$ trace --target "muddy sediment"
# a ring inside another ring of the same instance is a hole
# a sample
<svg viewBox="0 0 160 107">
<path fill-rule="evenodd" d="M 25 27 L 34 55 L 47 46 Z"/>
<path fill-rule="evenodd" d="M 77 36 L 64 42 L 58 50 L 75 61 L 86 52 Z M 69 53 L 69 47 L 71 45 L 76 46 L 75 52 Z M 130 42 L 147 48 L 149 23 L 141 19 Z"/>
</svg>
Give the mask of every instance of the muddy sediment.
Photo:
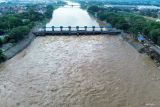
<svg viewBox="0 0 160 107">
<path fill-rule="evenodd" d="M 145 55 L 140 54 L 118 36 L 109 36 L 62 36 L 39 37 L 34 40 L 29 47 L 22 52 L 6 62 L 0 65 L 0 107 L 107 107 L 160 107 L 160 96 L 159 92 L 160 88 L 160 78 L 159 69 L 155 65 L 151 59 Z"/>
</svg>

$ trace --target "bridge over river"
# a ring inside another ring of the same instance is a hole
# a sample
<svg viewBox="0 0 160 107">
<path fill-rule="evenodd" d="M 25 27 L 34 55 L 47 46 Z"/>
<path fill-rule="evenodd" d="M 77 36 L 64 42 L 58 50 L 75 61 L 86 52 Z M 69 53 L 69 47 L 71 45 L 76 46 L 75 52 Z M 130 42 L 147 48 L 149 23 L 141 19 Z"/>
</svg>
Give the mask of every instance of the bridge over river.
<svg viewBox="0 0 160 107">
<path fill-rule="evenodd" d="M 88 36 L 49 36 L 38 36 L 31 44 L 31 45 L 11 59 L 4 63 L 0 64 L 0 107 L 160 107 L 160 71 L 149 57 L 139 53 L 127 43 L 118 36 L 114 36 L 106 34 L 99 36 L 92 35 Z M 53 12 L 53 16 L 49 23 L 46 24 L 46 27 L 50 27 L 48 30 L 53 26 L 89 26 L 108 26 L 97 20 L 88 14 L 87 11 L 80 8 L 70 8 L 60 7 Z M 73 3 L 69 2 L 69 4 L 76 4 L 78 3 Z"/>
<path fill-rule="evenodd" d="M 80 26 L 72 27 L 71 26 L 65 27 L 62 26 L 58 27 L 53 26 L 51 27 L 44 27 L 39 30 L 39 31 L 33 33 L 37 36 L 41 36 L 52 35 L 105 35 L 103 34 L 116 35 L 121 33 L 121 31 L 120 30 L 114 29 L 110 26 L 101 26 L 95 27 L 97 26 L 87 27 L 89 26 L 79 27 Z"/>
</svg>

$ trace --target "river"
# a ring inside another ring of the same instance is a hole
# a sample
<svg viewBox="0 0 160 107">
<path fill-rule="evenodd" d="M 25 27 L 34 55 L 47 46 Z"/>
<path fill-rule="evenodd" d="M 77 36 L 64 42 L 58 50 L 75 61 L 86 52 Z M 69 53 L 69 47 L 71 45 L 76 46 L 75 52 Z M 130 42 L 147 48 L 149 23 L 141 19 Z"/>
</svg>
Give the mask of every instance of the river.
<svg viewBox="0 0 160 107">
<path fill-rule="evenodd" d="M 50 27 L 54 25 L 56 27 L 62 26 L 66 27 L 70 26 L 74 27 L 79 26 L 81 27 L 86 26 L 99 26 L 99 25 L 95 19 L 90 16 L 86 10 L 80 9 L 80 7 L 78 6 L 72 8 L 71 6 L 63 6 L 65 7 L 61 7 L 55 10 L 53 14 L 53 19 L 52 17 L 51 21 L 45 26 Z M 67 5 L 79 5 L 78 3 L 68 2 L 70 1 L 66 2 L 69 4 Z"/>
<path fill-rule="evenodd" d="M 38 37 L 32 42 L 30 46 L 13 58 L 0 65 L 0 107 L 160 107 L 160 70 L 155 65 L 153 61 L 147 56 L 139 53 L 127 43 L 122 40 L 120 36 L 98 35 L 96 36 L 54 36 Z M 95 19 L 90 17 L 86 10 L 83 10 L 78 7 L 71 8 L 61 7 L 53 12 L 53 17 L 47 26 L 52 26 L 52 24 L 59 26 L 62 25 L 66 26 L 70 25 L 74 26 L 79 25 L 85 25 L 90 26 L 94 25 L 98 26 L 99 25 Z"/>
</svg>

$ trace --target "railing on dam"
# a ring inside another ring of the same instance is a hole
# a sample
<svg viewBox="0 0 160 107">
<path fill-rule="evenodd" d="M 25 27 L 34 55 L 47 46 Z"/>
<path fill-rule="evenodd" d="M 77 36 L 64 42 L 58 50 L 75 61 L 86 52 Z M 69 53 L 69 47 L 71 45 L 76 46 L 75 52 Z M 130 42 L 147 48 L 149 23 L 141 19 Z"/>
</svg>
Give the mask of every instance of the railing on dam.
<svg viewBox="0 0 160 107">
<path fill-rule="evenodd" d="M 55 4 L 55 6 L 82 6 L 79 4 Z"/>
<path fill-rule="evenodd" d="M 102 26 L 98 27 L 94 26 L 90 27 L 86 26 L 82 27 L 77 26 L 75 27 L 68 26 L 68 27 L 61 26 L 59 27 L 51 26 L 53 27 L 44 27 L 40 29 L 38 29 L 40 30 L 36 32 L 32 32 L 37 36 L 41 36 L 50 35 L 95 35 L 102 34 L 100 35 L 105 34 L 116 35 L 120 33 L 121 33 L 121 31 L 113 28 L 109 26 Z"/>
</svg>

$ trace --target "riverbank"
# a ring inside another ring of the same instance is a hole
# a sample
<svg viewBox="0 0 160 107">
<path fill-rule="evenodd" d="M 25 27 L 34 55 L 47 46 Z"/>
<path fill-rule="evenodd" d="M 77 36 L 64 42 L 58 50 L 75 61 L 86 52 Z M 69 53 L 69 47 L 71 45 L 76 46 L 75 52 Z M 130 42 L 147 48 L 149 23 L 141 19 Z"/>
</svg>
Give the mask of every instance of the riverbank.
<svg viewBox="0 0 160 107">
<path fill-rule="evenodd" d="M 132 47 L 133 47 L 140 53 L 145 54 L 151 58 L 155 63 L 157 67 L 160 67 L 160 61 L 159 57 L 160 59 L 160 54 L 157 52 L 160 52 L 160 49 L 153 45 L 154 44 L 149 43 L 149 41 L 145 40 L 145 42 L 143 43 L 137 41 L 130 35 L 132 34 L 128 34 L 123 32 L 121 34 L 122 39 L 129 43 Z"/>
<path fill-rule="evenodd" d="M 106 9 L 107 10 L 103 12 L 102 9 L 104 8 L 100 8 L 97 6 L 92 6 L 88 8 L 88 12 L 95 17 L 100 20 L 102 20 L 106 22 L 106 23 L 110 23 L 115 28 L 123 30 L 121 35 L 124 40 L 126 41 L 139 52 L 142 53 L 146 54 L 151 57 L 154 61 L 155 63 L 156 61 L 157 66 L 160 66 L 160 48 L 158 47 L 159 43 L 159 38 L 158 40 L 159 34 L 159 23 L 156 23 L 150 20 L 146 20 L 145 18 L 141 16 L 137 16 L 137 15 L 124 12 L 116 12 L 112 10 Z M 151 41 L 147 39 L 143 38 L 146 39 L 142 42 L 139 42 L 137 39 L 139 35 L 138 34 L 138 33 L 145 34 L 143 35 L 148 35 L 148 38 L 151 38 Z M 154 26 L 158 26 L 156 28 L 150 27 L 151 22 Z M 123 31 L 130 32 L 129 34 L 123 32 Z M 132 23 L 135 21 L 137 23 Z M 140 25 L 141 23 L 141 27 Z M 126 20 L 127 19 L 129 20 Z"/>
<path fill-rule="evenodd" d="M 11 59 L 12 58 L 17 54 L 22 51 L 27 47 L 30 45 L 30 44 L 36 37 L 32 32 L 36 31 L 41 27 L 48 21 L 46 20 L 42 22 L 37 22 L 37 25 L 34 27 L 33 28 L 25 38 L 19 42 L 15 44 L 10 46 L 6 49 L 3 49 L 2 47 L 3 52 L 5 56 L 5 61 Z"/>
<path fill-rule="evenodd" d="M 49 4 L 45 5 L 41 4 L 36 5 L 28 4 L 26 5 L 28 6 L 24 5 L 26 8 L 25 12 L 16 14 L 16 13 L 11 14 L 9 13 L 2 16 L 0 24 L 2 25 L 0 29 L 1 30 L 0 39 L 0 62 L 4 61 L 5 57 L 7 60 L 11 58 L 17 54 L 19 52 L 29 45 L 31 41 L 35 38 L 33 34 L 32 33 L 39 25 L 46 21 L 46 19 L 50 19 L 52 18 L 52 14 L 55 9 L 53 4 Z M 46 26 L 45 25 L 46 23 L 42 25 Z M 57 4 L 56 2 L 55 6 Z"/>
<path fill-rule="evenodd" d="M 33 41 L 35 37 L 32 33 L 31 31 L 28 35 L 29 36 L 25 38 L 21 41 L 14 45 L 14 46 L 3 52 L 6 58 L 6 60 L 7 60 L 13 57 L 18 53 L 22 51 L 24 49 Z"/>
<path fill-rule="evenodd" d="M 136 41 L 134 41 L 136 40 L 132 38 L 131 35 L 123 32 L 122 31 L 121 36 L 123 39 L 124 40 L 127 42 L 139 52 L 141 53 L 141 51 L 144 47 L 142 44 Z"/>
</svg>

